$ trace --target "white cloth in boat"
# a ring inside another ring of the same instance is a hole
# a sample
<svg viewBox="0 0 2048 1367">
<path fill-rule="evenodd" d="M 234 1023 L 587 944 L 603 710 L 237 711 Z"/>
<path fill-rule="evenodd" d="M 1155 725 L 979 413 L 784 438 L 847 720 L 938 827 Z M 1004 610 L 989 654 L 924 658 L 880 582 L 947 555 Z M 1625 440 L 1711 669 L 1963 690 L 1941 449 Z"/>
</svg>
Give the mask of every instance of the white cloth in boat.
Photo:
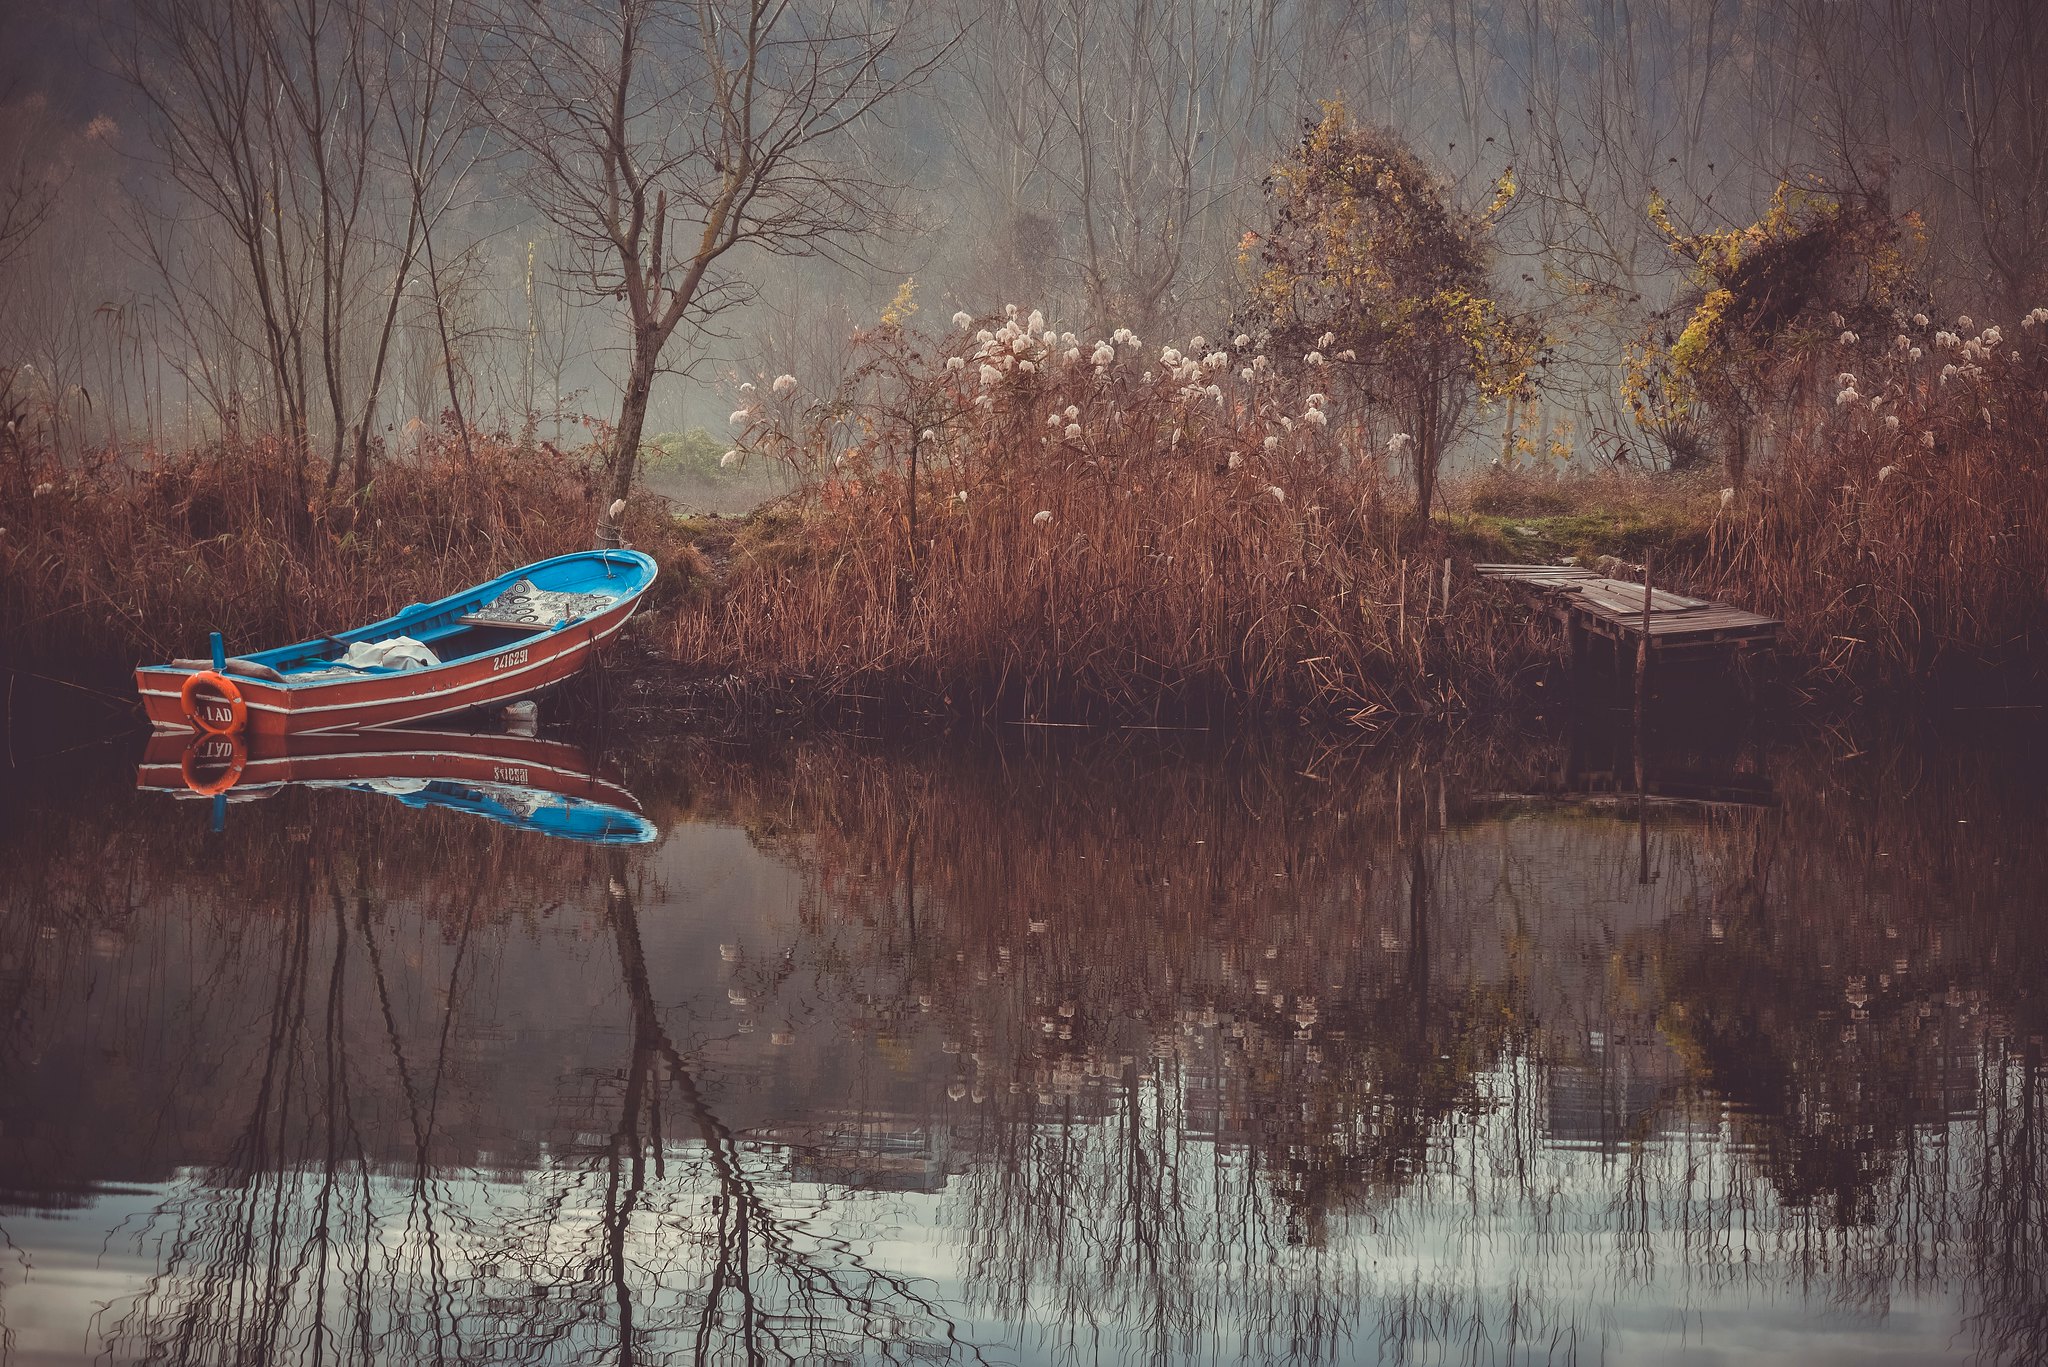
<svg viewBox="0 0 2048 1367">
<path fill-rule="evenodd" d="M 541 590 L 529 580 L 521 578 L 490 602 L 461 618 L 465 624 L 537 627 L 551 627 L 558 622 L 575 620 L 597 614 L 617 603 L 617 596 L 600 592 L 576 593 Z"/>
<path fill-rule="evenodd" d="M 353 642 L 337 662 L 342 665 L 360 669 L 376 667 L 397 671 L 435 667 L 442 663 L 433 651 L 423 643 L 409 636 L 402 635 L 375 642 Z"/>
</svg>

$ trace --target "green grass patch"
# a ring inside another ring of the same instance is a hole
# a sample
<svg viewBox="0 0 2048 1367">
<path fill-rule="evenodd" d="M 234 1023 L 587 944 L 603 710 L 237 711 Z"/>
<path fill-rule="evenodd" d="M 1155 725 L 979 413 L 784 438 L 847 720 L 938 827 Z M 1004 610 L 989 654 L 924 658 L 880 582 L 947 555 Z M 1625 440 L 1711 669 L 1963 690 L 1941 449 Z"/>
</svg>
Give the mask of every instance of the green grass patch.
<svg viewBox="0 0 2048 1367">
<path fill-rule="evenodd" d="M 1661 558 L 1695 555 L 1705 549 L 1711 520 L 1688 508 L 1674 506 L 1621 509 L 1594 508 L 1545 516 L 1508 516 L 1480 513 L 1454 514 L 1445 522 L 1452 536 L 1478 562 L 1554 564 L 1569 559 L 1587 563 L 1605 554 L 1639 562 L 1647 550 Z"/>
</svg>

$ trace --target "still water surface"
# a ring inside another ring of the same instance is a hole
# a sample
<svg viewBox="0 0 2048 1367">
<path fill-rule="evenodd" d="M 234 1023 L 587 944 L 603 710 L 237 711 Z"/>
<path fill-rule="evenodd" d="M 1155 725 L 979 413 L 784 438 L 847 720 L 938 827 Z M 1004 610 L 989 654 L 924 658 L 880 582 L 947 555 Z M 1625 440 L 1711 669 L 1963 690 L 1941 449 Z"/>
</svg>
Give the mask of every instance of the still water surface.
<svg viewBox="0 0 2048 1367">
<path fill-rule="evenodd" d="M 2048 1098 L 2042 1093 L 2048 844 L 2041 745 L 1997 736 L 1653 742 L 1639 770 L 1625 740 L 1558 732 L 1342 749 L 950 748 L 904 753 L 828 743 L 759 754 L 690 743 L 618 749 L 614 777 L 659 838 L 608 845 L 523 829 L 519 794 L 485 783 L 450 805 L 412 773 L 266 785 L 252 764 L 221 812 L 124 754 L 70 756 L 13 784 L 0 817 L 0 1356 L 11 1362 L 1903 1363 L 2048 1361 Z M 526 753 L 491 774 L 537 784 Z"/>
</svg>

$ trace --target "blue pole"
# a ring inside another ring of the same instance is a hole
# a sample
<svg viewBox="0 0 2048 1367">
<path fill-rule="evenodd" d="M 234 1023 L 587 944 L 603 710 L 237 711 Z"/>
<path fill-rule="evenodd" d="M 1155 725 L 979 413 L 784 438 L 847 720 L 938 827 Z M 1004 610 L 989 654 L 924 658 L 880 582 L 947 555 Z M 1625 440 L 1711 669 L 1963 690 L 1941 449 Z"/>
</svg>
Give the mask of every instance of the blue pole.
<svg viewBox="0 0 2048 1367">
<path fill-rule="evenodd" d="M 226 660 L 223 638 L 221 632 L 210 632 L 210 644 L 212 665 L 215 672 L 224 672 Z"/>
<path fill-rule="evenodd" d="M 213 796 L 210 828 L 212 833 L 219 833 L 223 831 L 227 807 L 227 798 L 225 792 Z"/>
</svg>

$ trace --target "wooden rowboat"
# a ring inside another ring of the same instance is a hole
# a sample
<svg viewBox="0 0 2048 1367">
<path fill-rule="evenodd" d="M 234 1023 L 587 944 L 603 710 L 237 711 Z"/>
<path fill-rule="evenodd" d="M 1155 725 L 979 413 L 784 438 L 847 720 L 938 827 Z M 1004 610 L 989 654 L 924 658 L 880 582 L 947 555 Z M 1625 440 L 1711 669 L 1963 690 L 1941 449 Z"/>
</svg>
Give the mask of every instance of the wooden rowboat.
<svg viewBox="0 0 2048 1367">
<path fill-rule="evenodd" d="M 597 648 L 621 629 L 656 576 L 655 561 L 637 550 L 596 550 L 541 561 L 432 603 L 412 605 L 390 618 L 346 632 L 243 656 L 227 657 L 216 638 L 213 661 L 183 660 L 137 668 L 136 686 L 155 729 L 269 736 L 396 726 L 534 697 L 581 671 Z M 377 662 L 377 651 L 398 638 L 408 638 L 407 654 L 433 663 L 408 668 Z"/>
<path fill-rule="evenodd" d="M 138 789 L 214 801 L 218 813 L 224 805 L 268 798 L 293 785 L 381 795 L 413 808 L 457 811 L 524 830 L 587 843 L 639 845 L 658 838 L 658 828 L 644 816 L 632 792 L 593 764 L 582 748 L 563 742 L 511 735 L 388 729 L 361 732 L 296 735 L 155 733 L 149 741 L 135 779 Z"/>
</svg>

